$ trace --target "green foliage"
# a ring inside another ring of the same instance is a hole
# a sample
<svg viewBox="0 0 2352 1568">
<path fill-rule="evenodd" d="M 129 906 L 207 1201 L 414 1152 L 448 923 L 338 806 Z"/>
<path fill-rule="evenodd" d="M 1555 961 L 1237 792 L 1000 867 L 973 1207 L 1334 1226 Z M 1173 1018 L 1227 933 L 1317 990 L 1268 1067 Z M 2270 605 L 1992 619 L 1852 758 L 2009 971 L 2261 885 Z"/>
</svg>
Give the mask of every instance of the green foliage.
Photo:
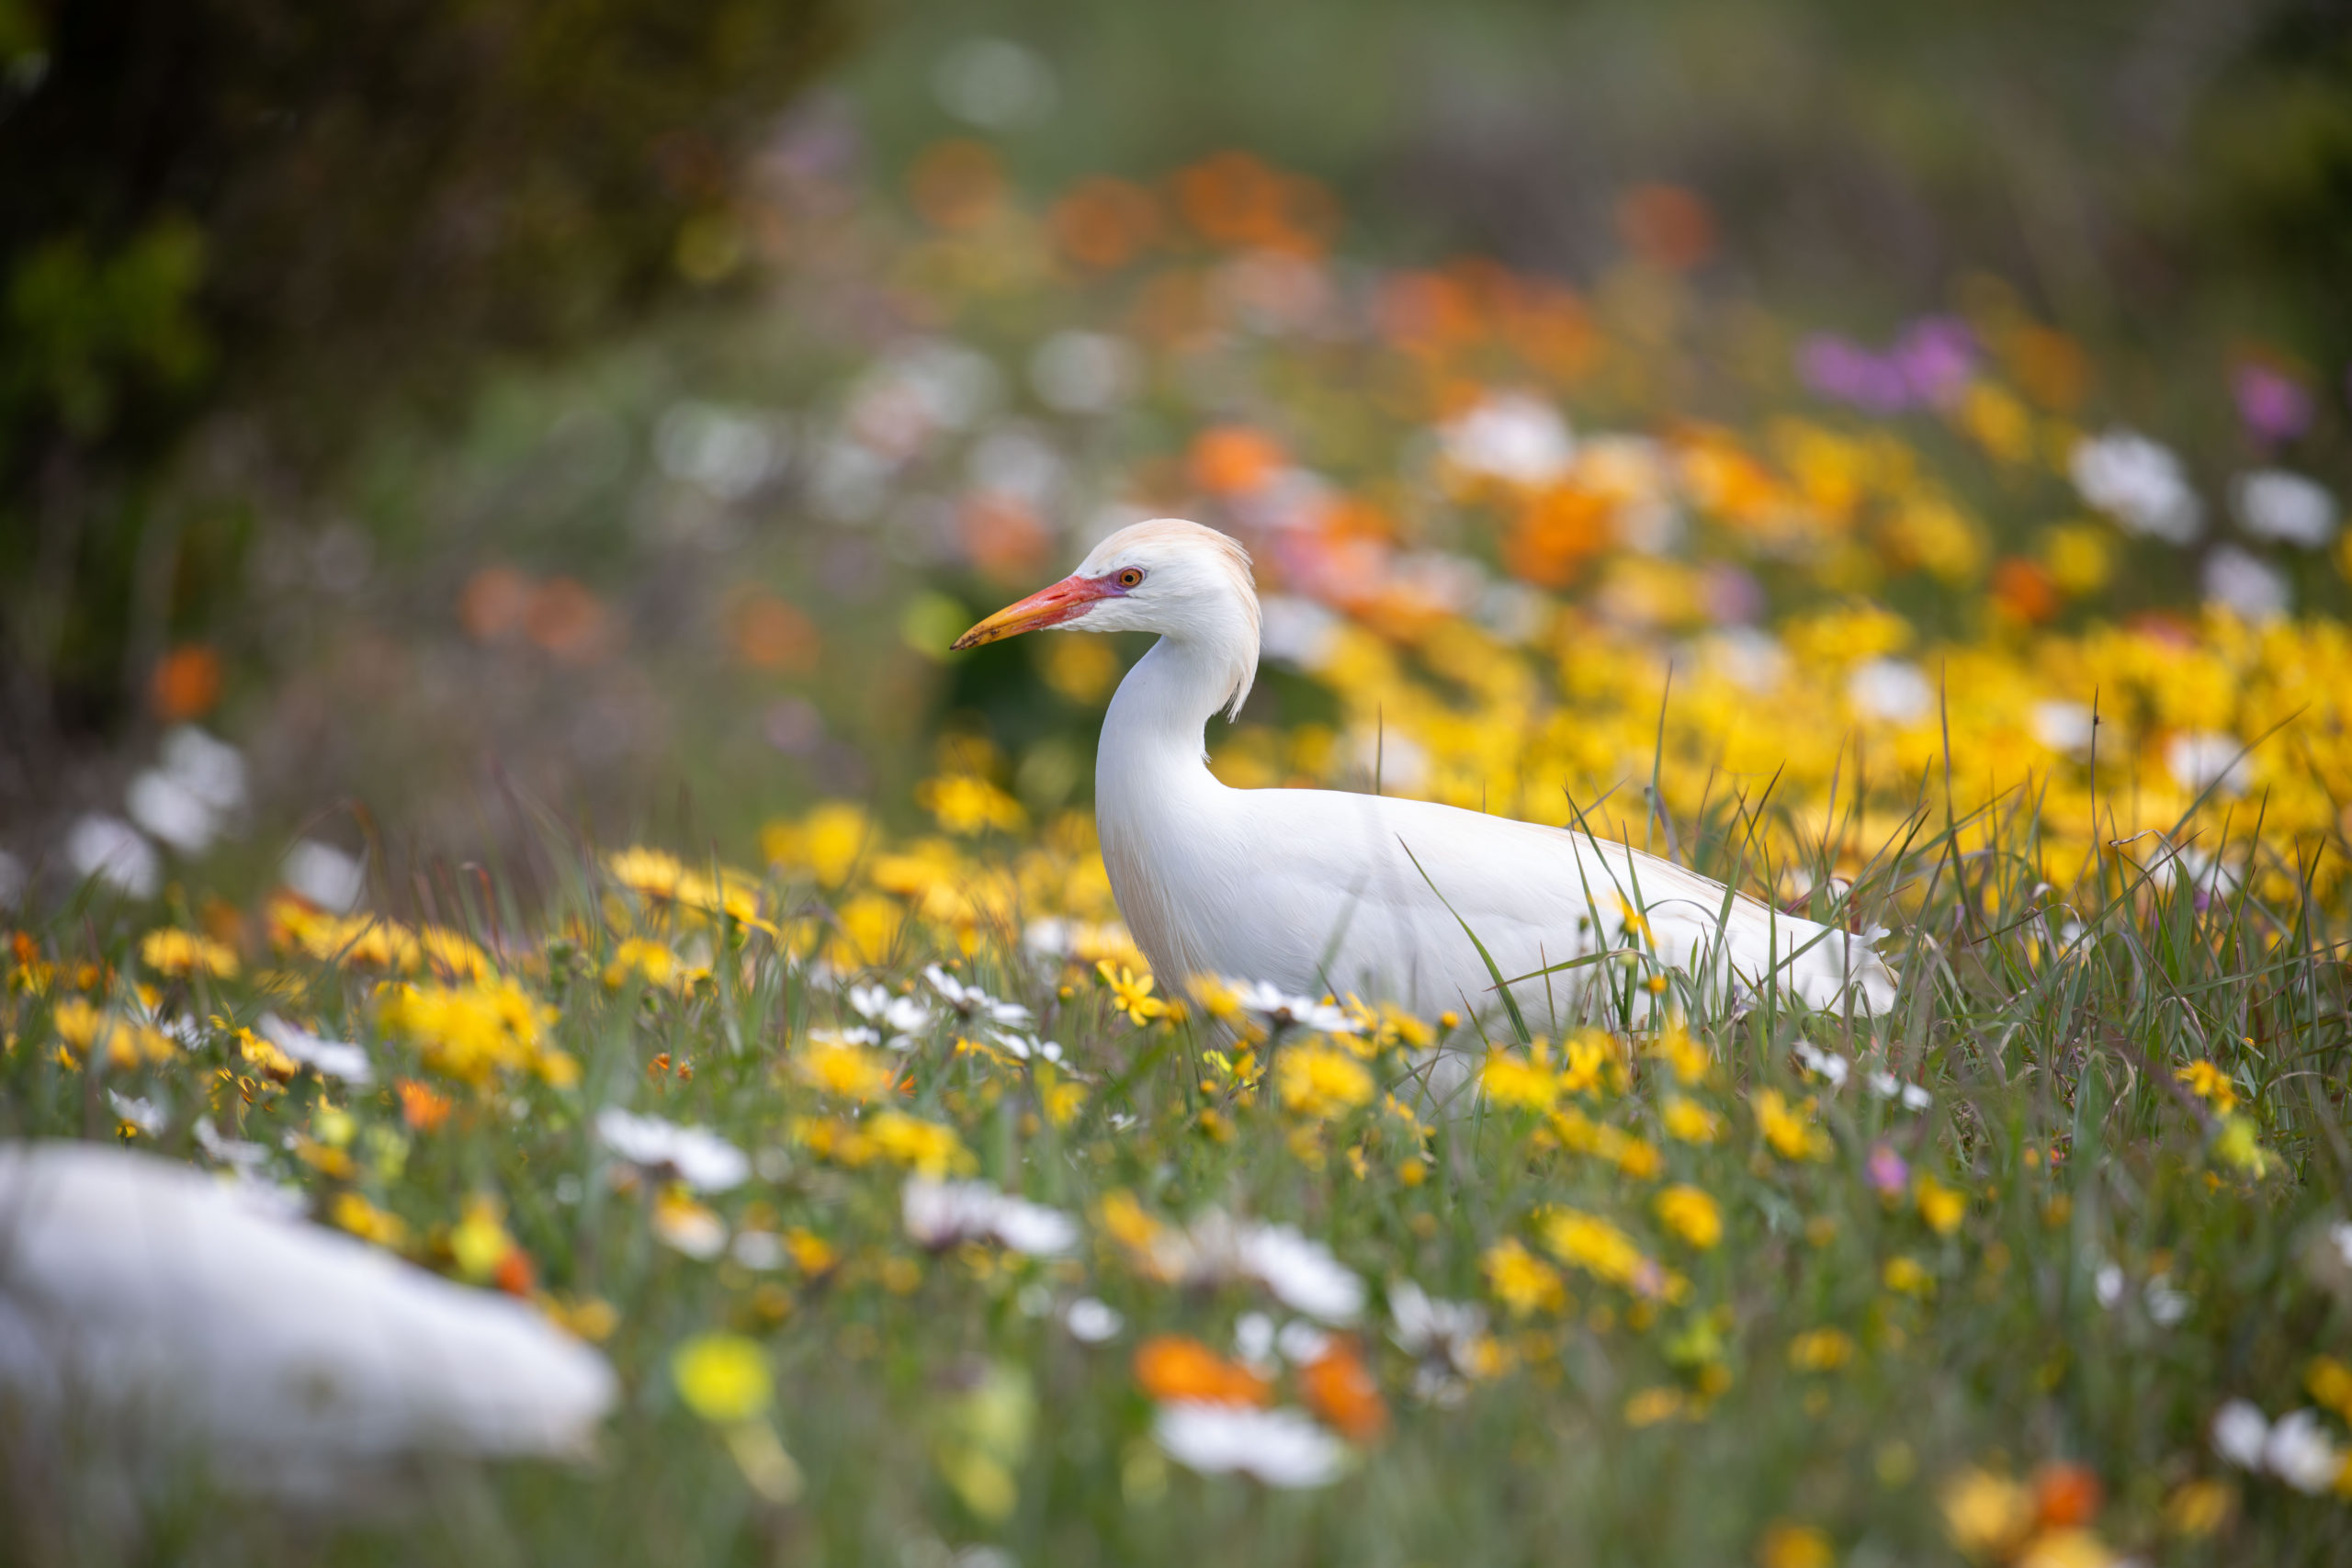
<svg viewBox="0 0 2352 1568">
<path fill-rule="evenodd" d="M 745 152 L 847 30 L 840 0 L 701 0 L 659 6 L 618 0 L 501 0 L 466 6 L 374 0 L 326 9 L 273 0 L 32 6 L 10 0 L 0 11 L 0 267 L 8 329 L 0 349 L 0 531 L 42 547 L 0 553 L 0 614 L 19 625 L 0 657 L 25 668 L 12 717 L 28 740 L 49 730 L 49 693 L 81 692 L 87 718 L 103 719 L 121 691 L 122 620 L 143 537 L 178 524 L 145 502 L 196 423 L 234 428 L 260 464 L 241 484 L 299 494 L 388 400 L 455 399 L 484 357 L 545 354 L 614 330 L 667 293 L 725 282 L 745 249 L 729 224 Z"/>
</svg>

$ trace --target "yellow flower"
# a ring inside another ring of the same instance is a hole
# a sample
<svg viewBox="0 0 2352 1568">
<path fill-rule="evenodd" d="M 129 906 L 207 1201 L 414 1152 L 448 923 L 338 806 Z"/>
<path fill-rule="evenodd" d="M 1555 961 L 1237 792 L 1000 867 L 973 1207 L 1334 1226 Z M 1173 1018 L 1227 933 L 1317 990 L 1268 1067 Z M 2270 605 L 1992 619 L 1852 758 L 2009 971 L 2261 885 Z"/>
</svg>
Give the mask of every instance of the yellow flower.
<svg viewBox="0 0 2352 1568">
<path fill-rule="evenodd" d="M 1036 1067 L 1035 1079 L 1041 1107 L 1049 1124 L 1057 1129 L 1068 1127 L 1082 1108 L 1087 1099 L 1087 1092 L 1083 1085 L 1074 1080 L 1064 1078 L 1048 1064 L 1040 1063 Z"/>
<path fill-rule="evenodd" d="M 2118 1554 L 2094 1533 L 2083 1529 L 2061 1529 L 2043 1531 L 2029 1541 L 2014 1560 L 2015 1568 L 2108 1568 L 2118 1561 Z"/>
<path fill-rule="evenodd" d="M 1687 1401 L 1681 1390 L 1669 1386 L 1655 1386 L 1639 1391 L 1628 1399 L 1623 1409 L 1623 1417 L 1629 1427 L 1642 1428 L 1673 1418 L 1683 1414 Z"/>
<path fill-rule="evenodd" d="M 1545 1246 L 1556 1257 L 1606 1282 L 1617 1285 L 1645 1299 L 1678 1300 L 1687 1292 L 1688 1282 L 1646 1257 L 1629 1235 L 1602 1218 L 1570 1207 L 1551 1210 L 1537 1222 Z"/>
<path fill-rule="evenodd" d="M 2167 1529 L 2195 1540 L 2217 1532 L 2228 1520 L 2237 1499 L 2233 1489 L 2226 1483 L 2205 1478 L 2184 1483 L 2166 1501 L 2162 1514 Z"/>
<path fill-rule="evenodd" d="M 773 931 L 773 927 L 758 919 L 757 880 L 733 868 L 718 868 L 715 878 L 687 867 L 674 856 L 640 845 L 608 855 L 605 868 L 616 882 L 650 901 L 674 910 L 722 916 L 738 923 Z"/>
<path fill-rule="evenodd" d="M 1550 1110 L 1560 1091 L 1560 1077 L 1545 1061 L 1499 1050 L 1490 1054 L 1480 1074 L 1480 1086 L 1488 1098 L 1499 1105 L 1541 1112 Z"/>
<path fill-rule="evenodd" d="M 1370 1102 L 1375 1089 L 1371 1074 L 1351 1053 L 1317 1041 L 1295 1043 L 1281 1054 L 1275 1069 L 1277 1092 L 1284 1109 L 1295 1114 L 1319 1120 L 1329 1119 Z"/>
<path fill-rule="evenodd" d="M 2218 1113 L 2227 1114 L 2239 1103 L 2234 1085 L 2228 1074 L 2209 1060 L 2199 1059 L 2177 1070 L 2176 1078 L 2188 1087 L 2191 1092 L 2207 1102 Z"/>
<path fill-rule="evenodd" d="M 174 977 L 186 977 L 200 974 L 217 977 L 232 977 L 240 971 L 236 953 L 224 944 L 195 932 L 167 928 L 149 932 L 142 940 L 140 952 L 143 964 L 160 974 Z"/>
<path fill-rule="evenodd" d="M 1699 1085 L 1706 1081 L 1714 1067 L 1713 1055 L 1705 1045 L 1692 1039 L 1681 1021 L 1678 1020 L 1668 1025 L 1650 1047 L 1650 1055 L 1667 1063 L 1678 1081 L 1687 1087 Z"/>
<path fill-rule="evenodd" d="M 1757 1558 L 1758 1568 L 1832 1568 L 1837 1557 L 1828 1538 L 1816 1528 L 1779 1520 L 1768 1528 L 1758 1544 Z"/>
<path fill-rule="evenodd" d="M 1898 1256 L 1888 1260 L 1883 1270 L 1883 1282 L 1891 1291 L 1923 1298 L 1932 1294 L 1935 1289 L 1935 1281 L 1927 1269 L 1915 1259 L 1906 1256 Z"/>
<path fill-rule="evenodd" d="M 2259 1143 L 2255 1124 L 2251 1119 L 2242 1114 L 2229 1113 L 2219 1117 L 2220 1125 L 2211 1145 L 2215 1158 L 2246 1177 L 2258 1180 L 2270 1170 L 2275 1156 Z"/>
<path fill-rule="evenodd" d="M 338 1196 L 331 1211 L 332 1219 L 337 1226 L 377 1246 L 390 1249 L 399 1249 L 406 1241 L 407 1226 L 399 1217 L 376 1207 L 356 1192 L 346 1190 Z"/>
<path fill-rule="evenodd" d="M 1138 976 L 1130 967 L 1115 966 L 1106 958 L 1096 964 L 1097 973 L 1112 991 L 1114 1008 L 1140 1026 L 1166 1015 L 1169 1010 L 1169 1003 L 1150 995 L 1156 982 L 1148 973 Z"/>
<path fill-rule="evenodd" d="M 1645 1140 L 1591 1118 L 1577 1107 L 1569 1106 L 1553 1114 L 1548 1125 L 1568 1150 L 1609 1160 L 1626 1175 L 1639 1180 L 1655 1179 L 1663 1170 L 1663 1158 L 1656 1148 Z"/>
<path fill-rule="evenodd" d="M 478 1282 L 488 1280 L 515 1245 L 503 1224 L 503 1212 L 495 1200 L 480 1195 L 467 1201 L 460 1223 L 452 1228 L 448 1237 L 451 1255 L 462 1278 Z"/>
<path fill-rule="evenodd" d="M 924 1176 L 938 1178 L 970 1165 L 971 1158 L 952 1128 L 893 1111 L 884 1111 L 872 1117 L 865 1135 L 877 1154 L 896 1164 L 916 1170 Z"/>
<path fill-rule="evenodd" d="M 629 938 L 619 943 L 603 974 L 603 981 L 607 988 L 617 989 L 628 982 L 632 976 L 640 976 L 646 984 L 658 987 L 669 986 L 680 971 L 678 960 L 670 948 L 662 942 L 641 938 Z"/>
<path fill-rule="evenodd" d="M 888 1094 L 893 1088 L 897 1071 L 889 1060 L 877 1052 L 843 1042 L 810 1040 L 793 1058 L 794 1071 L 803 1082 L 825 1094 L 863 1102 L 874 1100 Z"/>
<path fill-rule="evenodd" d="M 683 1342 L 670 1359 L 673 1380 L 687 1409 L 706 1421 L 723 1426 L 746 1422 L 765 1414 L 773 1401 L 773 1382 L 765 1354 L 755 1341 L 732 1334 L 710 1333 Z"/>
<path fill-rule="evenodd" d="M 1964 1191 L 1943 1185 L 1931 1175 L 1923 1172 L 1917 1177 L 1915 1188 L 1915 1202 L 1923 1220 L 1939 1235 L 1949 1235 L 1957 1229 L 1965 1216 L 1967 1201 Z"/>
<path fill-rule="evenodd" d="M 1487 1251 L 1481 1265 L 1494 1295 L 1516 1316 L 1525 1316 L 1539 1311 L 1558 1312 L 1566 1306 L 1566 1292 L 1558 1271 L 1513 1239 L 1506 1238 Z"/>
<path fill-rule="evenodd" d="M 1675 1184 L 1659 1192 L 1654 1201 L 1654 1209 L 1661 1224 L 1690 1245 L 1702 1250 L 1712 1249 L 1720 1242 L 1723 1228 L 1720 1209 L 1712 1196 L 1702 1189 L 1689 1184 Z"/>
<path fill-rule="evenodd" d="M 481 1087 L 497 1072 L 530 1070 L 560 1088 L 575 1081 L 579 1073 L 576 1061 L 547 1041 L 546 1032 L 558 1019 L 555 1010 L 533 998 L 510 979 L 501 978 L 480 985 L 396 983 L 379 990 L 379 1022 L 385 1032 L 415 1043 L 428 1068 Z"/>
<path fill-rule="evenodd" d="M 944 829 L 958 836 L 972 836 L 991 828 L 1015 833 L 1026 826 L 1026 817 L 1014 798 L 983 779 L 968 773 L 948 773 L 918 784 L 915 793 L 918 803 L 932 812 Z"/>
<path fill-rule="evenodd" d="M 1809 1331 L 1796 1336 L 1790 1343 L 1789 1359 L 1792 1366 L 1802 1371 L 1826 1371 L 1838 1370 L 1851 1360 L 1856 1349 L 1854 1338 L 1843 1330 L 1831 1327 Z"/>
<path fill-rule="evenodd" d="M 1668 1134 L 1679 1141 L 1694 1144 L 1711 1144 L 1719 1140 L 1726 1126 L 1721 1116 L 1681 1096 L 1670 1096 L 1664 1101 L 1660 1119 Z"/>
<path fill-rule="evenodd" d="M 2012 1480 L 1972 1468 L 1952 1478 L 1941 1490 L 1939 1500 L 1948 1530 L 1955 1546 L 1973 1558 L 2006 1556 L 2034 1525 L 2039 1511 L 2030 1490 Z"/>
<path fill-rule="evenodd" d="M 811 809 L 798 823 L 775 822 L 762 830 L 762 849 L 770 864 L 807 869 L 820 885 L 835 887 L 846 880 L 867 847 L 872 827 L 865 811 L 855 804 L 829 800 Z"/>
<path fill-rule="evenodd" d="M 101 1010 L 79 998 L 69 998 L 58 1003 L 51 1015 L 53 1028 L 74 1059 L 102 1054 L 108 1066 L 122 1071 L 171 1059 L 176 1048 L 171 1037 L 145 1022 L 134 1022 Z"/>
<path fill-rule="evenodd" d="M 1569 1094 L 1588 1094 L 1613 1089 L 1622 1091 L 1625 1085 L 1625 1049 L 1618 1040 L 1602 1030 L 1586 1030 L 1566 1042 L 1566 1065 L 1559 1077 L 1560 1091 Z"/>
<path fill-rule="evenodd" d="M 1753 1105 L 1759 1127 L 1768 1143 L 1783 1158 L 1792 1160 L 1826 1160 L 1834 1152 L 1834 1145 L 1827 1134 L 1810 1120 L 1810 1102 L 1794 1109 L 1779 1090 L 1762 1089 L 1754 1096 Z"/>
</svg>

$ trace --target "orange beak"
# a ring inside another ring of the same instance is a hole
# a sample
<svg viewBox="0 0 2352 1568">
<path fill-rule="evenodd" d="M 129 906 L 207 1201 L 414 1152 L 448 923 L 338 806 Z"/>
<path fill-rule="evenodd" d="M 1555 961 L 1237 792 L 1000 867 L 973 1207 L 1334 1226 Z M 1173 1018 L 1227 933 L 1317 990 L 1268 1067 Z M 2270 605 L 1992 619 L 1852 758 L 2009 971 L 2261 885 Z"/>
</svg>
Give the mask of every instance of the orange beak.
<svg viewBox="0 0 2352 1568">
<path fill-rule="evenodd" d="M 960 651 L 1030 631 L 1064 625 L 1083 614 L 1091 604 L 1116 593 L 1107 581 L 1072 575 L 990 615 L 963 634 L 951 646 L 953 650 Z"/>
</svg>

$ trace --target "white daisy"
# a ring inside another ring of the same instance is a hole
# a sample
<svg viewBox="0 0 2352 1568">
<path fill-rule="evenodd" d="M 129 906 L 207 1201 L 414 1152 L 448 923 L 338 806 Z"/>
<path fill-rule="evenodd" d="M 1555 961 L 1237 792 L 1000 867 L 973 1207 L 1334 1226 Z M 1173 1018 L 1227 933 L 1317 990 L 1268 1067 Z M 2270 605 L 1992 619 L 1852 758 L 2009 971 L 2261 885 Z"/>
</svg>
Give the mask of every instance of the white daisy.
<svg viewBox="0 0 2352 1568">
<path fill-rule="evenodd" d="M 650 1170 L 670 1170 L 690 1187 L 706 1191 L 725 1190 L 741 1183 L 750 1174 L 750 1161 L 741 1150 L 704 1128 L 682 1126 L 655 1117 L 634 1115 L 616 1106 L 599 1111 L 595 1124 L 599 1141 L 625 1162 Z"/>
<path fill-rule="evenodd" d="M 364 1048 L 353 1043 L 330 1041 L 286 1021 L 274 1013 L 265 1013 L 259 1021 L 259 1033 L 285 1055 L 317 1071 L 323 1077 L 337 1078 L 362 1087 L 373 1083 L 372 1065 Z"/>
<path fill-rule="evenodd" d="M 1034 1013 L 1027 1007 L 997 999 L 978 987 L 963 983 L 935 964 L 924 969 L 924 977 L 959 1017 L 1001 1027 L 1025 1028 L 1034 1021 Z"/>
<path fill-rule="evenodd" d="M 1224 1404 L 1193 1402 L 1174 1402 L 1161 1405 L 1154 1417 L 1154 1438 L 1165 1452 L 1180 1463 L 1203 1473 L 1244 1473 L 1279 1490 L 1321 1487 L 1336 1480 L 1345 1465 L 1346 1449 L 1340 1439 L 1295 1407 L 1266 1411 Z"/>
<path fill-rule="evenodd" d="M 986 1181 L 943 1181 L 917 1176 L 909 1179 L 902 1189 L 902 1220 L 909 1236 L 930 1250 L 941 1250 L 968 1240 L 993 1239 L 1014 1251 L 1039 1257 L 1062 1256 L 1074 1248 L 1080 1234 L 1075 1221 L 1063 1212 L 1001 1192 Z"/>
</svg>

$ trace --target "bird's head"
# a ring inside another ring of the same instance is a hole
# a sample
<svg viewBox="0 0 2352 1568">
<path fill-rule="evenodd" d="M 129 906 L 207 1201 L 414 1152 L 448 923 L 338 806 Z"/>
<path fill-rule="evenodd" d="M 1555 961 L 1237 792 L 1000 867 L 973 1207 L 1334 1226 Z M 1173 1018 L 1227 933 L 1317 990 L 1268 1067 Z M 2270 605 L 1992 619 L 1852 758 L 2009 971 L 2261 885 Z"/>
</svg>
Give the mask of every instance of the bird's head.
<svg viewBox="0 0 2352 1568">
<path fill-rule="evenodd" d="M 1029 631 L 1054 628 L 1095 632 L 1142 631 L 1200 646 L 1230 673 L 1229 706 L 1237 712 L 1251 683 L 1259 651 L 1260 613 L 1248 553 L 1238 542 L 1216 530 L 1182 519 L 1156 519 L 1129 525 L 1100 542 L 1071 575 L 979 622 L 951 645 L 959 651 Z"/>
</svg>

